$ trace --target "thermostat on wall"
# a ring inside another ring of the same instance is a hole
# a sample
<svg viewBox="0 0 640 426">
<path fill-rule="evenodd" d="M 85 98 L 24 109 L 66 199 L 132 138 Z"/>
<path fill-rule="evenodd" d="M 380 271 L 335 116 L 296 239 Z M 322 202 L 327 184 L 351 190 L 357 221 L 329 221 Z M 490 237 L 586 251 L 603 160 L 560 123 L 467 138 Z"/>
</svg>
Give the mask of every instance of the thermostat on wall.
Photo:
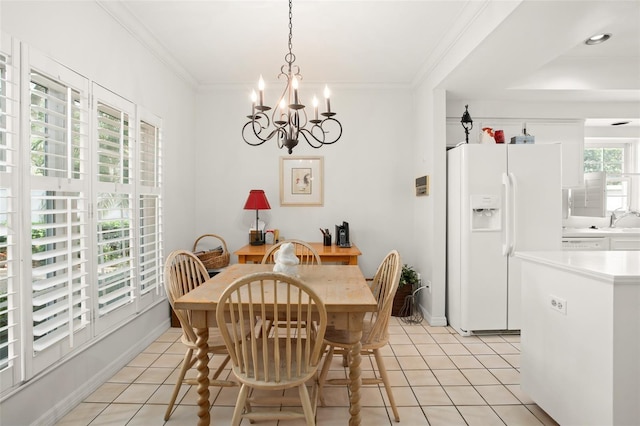
<svg viewBox="0 0 640 426">
<path fill-rule="evenodd" d="M 429 176 L 427 175 L 428 176 L 424 176 L 417 178 L 416 178 L 415 182 L 416 196 L 422 196 L 429 195 Z"/>
</svg>

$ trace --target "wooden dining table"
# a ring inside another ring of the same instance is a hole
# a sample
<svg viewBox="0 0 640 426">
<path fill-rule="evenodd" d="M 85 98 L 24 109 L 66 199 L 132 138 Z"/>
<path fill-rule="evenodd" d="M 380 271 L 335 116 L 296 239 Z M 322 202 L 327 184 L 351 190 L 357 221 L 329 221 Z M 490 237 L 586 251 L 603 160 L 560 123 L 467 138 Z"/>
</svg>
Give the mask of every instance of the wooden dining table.
<svg viewBox="0 0 640 426">
<path fill-rule="evenodd" d="M 343 330 L 349 330 L 353 339 L 349 357 L 350 399 L 350 425 L 360 425 L 361 353 L 361 343 L 363 320 L 366 313 L 377 310 L 377 303 L 359 267 L 355 265 L 299 265 L 298 270 L 299 278 L 314 290 L 324 302 L 328 318 L 328 325 Z M 201 285 L 175 301 L 175 308 L 192 310 L 192 325 L 196 330 L 198 351 L 196 355 L 198 406 L 199 425 L 210 425 L 209 376 L 207 345 L 209 328 L 216 326 L 216 310 L 220 296 L 227 286 L 235 280 L 251 273 L 272 271 L 274 265 L 262 264 L 233 264 Z"/>
<path fill-rule="evenodd" d="M 333 263 L 353 265 L 358 265 L 358 258 L 362 253 L 354 243 L 349 247 L 341 247 L 337 245 L 332 245 L 326 246 L 321 242 L 310 242 L 308 243 L 318 254 L 322 263 Z M 266 252 L 273 245 L 253 245 L 247 244 L 234 252 L 238 257 L 238 263 L 260 263 Z"/>
</svg>

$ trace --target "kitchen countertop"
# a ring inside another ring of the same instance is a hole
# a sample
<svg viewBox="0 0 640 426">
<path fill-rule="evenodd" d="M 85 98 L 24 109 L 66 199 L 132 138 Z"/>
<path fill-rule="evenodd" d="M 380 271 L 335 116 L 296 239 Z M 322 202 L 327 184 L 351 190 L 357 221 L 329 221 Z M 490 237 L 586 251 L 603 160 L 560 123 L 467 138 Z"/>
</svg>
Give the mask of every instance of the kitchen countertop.
<svg viewBox="0 0 640 426">
<path fill-rule="evenodd" d="M 609 281 L 616 284 L 621 283 L 640 284 L 640 251 L 538 251 L 536 252 L 517 252 L 515 257 L 526 260 L 551 266 L 557 268 Z"/>
<path fill-rule="evenodd" d="M 587 228 L 563 228 L 561 236 L 569 238 L 590 237 L 603 237 L 622 236 L 635 237 L 640 236 L 640 228 L 626 228 L 620 227 L 610 228 L 606 227 L 604 228 L 599 228 L 595 229 Z"/>
</svg>

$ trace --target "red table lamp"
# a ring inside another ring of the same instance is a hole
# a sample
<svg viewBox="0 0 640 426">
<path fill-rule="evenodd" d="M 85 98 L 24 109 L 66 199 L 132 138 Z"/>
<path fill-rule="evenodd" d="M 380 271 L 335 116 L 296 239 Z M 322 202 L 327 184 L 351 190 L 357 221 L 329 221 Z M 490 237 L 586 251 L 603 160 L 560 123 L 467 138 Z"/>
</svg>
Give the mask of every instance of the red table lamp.
<svg viewBox="0 0 640 426">
<path fill-rule="evenodd" d="M 259 223 L 258 210 L 267 210 L 271 208 L 263 190 L 251 190 L 244 207 L 245 210 L 256 210 L 256 226 L 255 231 L 250 231 L 250 245 L 264 245 L 264 234 L 259 228 Z"/>
</svg>

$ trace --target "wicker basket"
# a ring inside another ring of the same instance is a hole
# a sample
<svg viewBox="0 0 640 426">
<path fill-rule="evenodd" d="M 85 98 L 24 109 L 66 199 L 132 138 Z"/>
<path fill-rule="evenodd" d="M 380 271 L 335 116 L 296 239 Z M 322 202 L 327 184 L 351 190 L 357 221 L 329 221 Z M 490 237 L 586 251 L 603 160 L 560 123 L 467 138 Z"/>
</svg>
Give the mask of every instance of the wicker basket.
<svg viewBox="0 0 640 426">
<path fill-rule="evenodd" d="M 216 269 L 225 267 L 229 264 L 230 258 L 230 254 L 227 248 L 225 240 L 221 237 L 215 234 L 205 234 L 198 238 L 195 242 L 192 250 L 207 269 Z M 197 252 L 196 250 L 198 242 L 205 237 L 211 237 L 216 238 L 222 242 L 222 246 L 212 250 L 206 251 L 201 251 Z"/>
</svg>

